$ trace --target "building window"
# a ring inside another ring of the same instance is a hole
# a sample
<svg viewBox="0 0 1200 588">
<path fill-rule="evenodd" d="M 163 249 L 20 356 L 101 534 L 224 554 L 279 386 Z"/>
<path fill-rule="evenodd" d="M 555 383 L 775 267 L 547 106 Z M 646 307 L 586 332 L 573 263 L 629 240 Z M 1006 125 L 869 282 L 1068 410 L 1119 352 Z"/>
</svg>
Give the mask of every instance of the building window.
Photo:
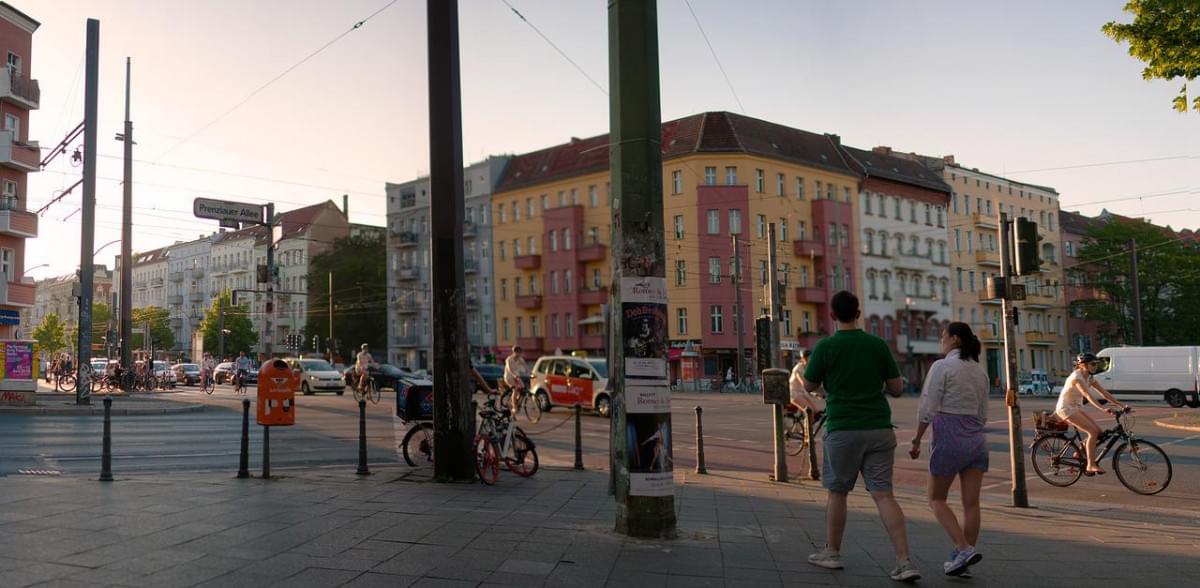
<svg viewBox="0 0 1200 588">
<path fill-rule="evenodd" d="M 571 250 L 572 246 L 572 232 L 570 228 L 566 228 L 562 230 L 563 234 L 563 250 L 567 251 Z"/>
<path fill-rule="evenodd" d="M 601 277 L 601 271 L 598 269 L 592 269 L 592 289 L 597 290 L 601 289 L 603 287 Z"/>
<path fill-rule="evenodd" d="M 554 338 L 559 338 L 561 335 L 560 323 L 558 314 L 551 314 L 551 333 Z"/>
<path fill-rule="evenodd" d="M 570 190 L 571 206 L 575 206 L 579 205 L 579 200 L 578 196 L 577 189 L 573 188 Z"/>
<path fill-rule="evenodd" d="M 756 169 L 756 180 L 755 178 L 756 186 L 756 191 L 759 193 L 765 193 L 765 175 L 764 170 L 760 169 Z"/>
<path fill-rule="evenodd" d="M 834 223 L 829 223 L 828 232 L 828 237 L 829 245 L 836 246 L 838 242 L 837 239 L 837 225 Z"/>
<path fill-rule="evenodd" d="M 687 281 L 687 267 L 686 260 L 676 260 L 676 282 L 677 286 L 685 286 Z"/>
<path fill-rule="evenodd" d="M 682 170 L 674 170 L 671 175 L 672 179 L 672 194 L 681 194 L 683 190 L 682 185 Z"/>
<path fill-rule="evenodd" d="M 674 218 L 674 232 L 676 240 L 682 240 L 684 237 L 684 215 L 675 215 Z"/>
<path fill-rule="evenodd" d="M 566 313 L 564 318 L 566 334 L 567 337 L 573 337 L 575 324 L 574 323 L 573 313 L 570 312 Z"/>
<path fill-rule="evenodd" d="M 506 278 L 501 278 L 499 281 L 499 292 L 501 300 L 507 300 L 507 291 L 508 291 Z"/>
<path fill-rule="evenodd" d="M 757 234 L 758 238 L 762 239 L 766 239 L 766 220 L 765 215 L 757 215 Z"/>
<path fill-rule="evenodd" d="M 804 182 L 804 177 L 797 177 L 796 180 L 797 194 L 797 198 L 801 200 L 805 199 Z"/>
<path fill-rule="evenodd" d="M 511 205 L 512 217 L 513 222 L 519 222 L 521 217 L 520 216 L 520 209 L 517 201 L 513 201 Z"/>
<path fill-rule="evenodd" d="M 551 230 L 549 233 L 549 248 L 550 252 L 558 252 L 558 234 L 557 230 Z"/>
<path fill-rule="evenodd" d="M 705 168 L 704 175 L 705 181 L 705 185 L 716 185 L 717 167 L 709 166 Z"/>
<path fill-rule="evenodd" d="M 777 196 L 781 197 L 786 196 L 785 191 L 785 187 L 786 179 L 785 174 L 781 173 L 777 173 Z"/>
<path fill-rule="evenodd" d="M 506 242 L 503 241 L 499 242 L 499 247 L 498 251 L 499 255 L 499 259 L 503 261 L 506 260 Z"/>
<path fill-rule="evenodd" d="M 589 242 L 592 246 L 598 244 L 598 227 L 590 227 L 589 230 Z"/>
<path fill-rule="evenodd" d="M 544 211 L 549 208 L 549 199 L 548 195 L 544 194 L 540 196 L 541 204 L 541 209 Z"/>
<path fill-rule="evenodd" d="M 681 307 L 677 309 L 677 328 L 676 335 L 686 335 L 688 330 L 687 327 L 687 307 Z"/>
<path fill-rule="evenodd" d="M 725 169 L 725 185 L 737 185 L 737 166 L 727 166 Z"/>
<path fill-rule="evenodd" d="M 741 234 L 741 211 L 738 209 L 731 209 L 728 211 L 729 229 L 730 234 Z"/>
<path fill-rule="evenodd" d="M 723 319 L 722 306 L 718 305 L 712 305 L 710 308 L 710 333 L 719 334 L 723 332 Z"/>
<path fill-rule="evenodd" d="M 779 240 L 786 243 L 788 240 L 788 223 L 786 218 L 780 218 L 780 229 Z"/>
<path fill-rule="evenodd" d="M 502 319 L 501 323 L 502 329 L 502 335 L 503 339 L 510 339 L 509 319 L 506 317 Z"/>
<path fill-rule="evenodd" d="M 847 203 L 851 203 L 851 191 L 849 187 L 843 186 L 843 202 Z"/>
<path fill-rule="evenodd" d="M 524 336 L 524 324 L 523 317 L 518 317 L 515 319 L 516 331 L 516 335 L 519 339 Z"/>
<path fill-rule="evenodd" d="M 820 199 L 822 196 L 822 183 L 820 180 L 816 180 L 815 183 L 814 199 Z"/>
<path fill-rule="evenodd" d="M 785 336 L 792 336 L 791 310 L 785 308 L 782 312 L 782 324 Z"/>
<path fill-rule="evenodd" d="M 711 235 L 715 235 L 720 233 L 720 219 L 719 210 L 715 209 L 709 209 L 707 212 L 707 232 Z"/>
<path fill-rule="evenodd" d="M 550 294 L 559 294 L 560 288 L 559 275 L 557 271 L 552 271 L 550 275 Z"/>
<path fill-rule="evenodd" d="M 498 224 L 502 224 L 506 222 L 507 215 L 506 214 L 506 208 L 502 205 L 497 206 L 497 216 L 496 214 Z"/>
<path fill-rule="evenodd" d="M 597 190 L 595 185 L 589 185 L 588 190 L 589 206 L 594 208 L 598 206 L 598 197 Z"/>
<path fill-rule="evenodd" d="M 712 284 L 719 284 L 721 281 L 721 259 L 718 257 L 709 257 L 709 282 Z"/>
<path fill-rule="evenodd" d="M 527 282 L 528 286 L 528 293 L 531 295 L 537 295 L 537 284 L 538 282 L 536 276 L 530 275 Z M 519 281 L 520 277 L 513 279 Z"/>
<path fill-rule="evenodd" d="M 872 196 L 868 193 L 863 193 L 863 210 L 866 215 L 873 215 L 871 201 L 872 203 Z"/>
<path fill-rule="evenodd" d="M 797 227 L 797 239 L 802 241 L 806 239 L 806 221 L 799 221 Z"/>
<path fill-rule="evenodd" d="M 572 270 L 564 270 L 563 277 L 563 281 L 564 293 L 568 294 L 572 292 L 573 288 L 573 274 Z"/>
<path fill-rule="evenodd" d="M 802 322 L 801 327 L 802 333 L 812 333 L 811 319 L 811 315 L 809 311 L 802 311 Z"/>
<path fill-rule="evenodd" d="M 898 197 L 893 199 L 894 207 L 894 216 L 893 214 L 895 220 L 902 220 L 901 201 Z"/>
</svg>

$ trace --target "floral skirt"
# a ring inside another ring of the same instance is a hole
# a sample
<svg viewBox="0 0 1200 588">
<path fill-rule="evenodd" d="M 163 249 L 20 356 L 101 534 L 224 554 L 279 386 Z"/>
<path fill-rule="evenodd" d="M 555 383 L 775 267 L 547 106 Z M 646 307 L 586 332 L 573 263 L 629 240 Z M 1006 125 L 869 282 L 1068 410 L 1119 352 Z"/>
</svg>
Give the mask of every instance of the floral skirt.
<svg viewBox="0 0 1200 588">
<path fill-rule="evenodd" d="M 989 454 L 984 430 L 985 422 L 976 416 L 936 413 L 931 420 L 932 440 L 929 462 L 929 472 L 935 476 L 953 476 L 966 469 L 973 468 L 986 472 L 989 464 Z"/>
</svg>

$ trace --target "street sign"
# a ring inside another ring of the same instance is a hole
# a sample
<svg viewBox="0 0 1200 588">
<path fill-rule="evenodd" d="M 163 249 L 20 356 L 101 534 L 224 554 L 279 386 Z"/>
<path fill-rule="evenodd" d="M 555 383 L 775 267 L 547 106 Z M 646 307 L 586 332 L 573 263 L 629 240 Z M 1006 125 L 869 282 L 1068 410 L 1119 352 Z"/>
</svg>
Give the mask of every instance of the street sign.
<svg viewBox="0 0 1200 588">
<path fill-rule="evenodd" d="M 203 198 L 195 198 L 193 205 L 194 215 L 199 218 L 208 218 L 230 223 L 236 222 L 247 223 L 263 223 L 265 217 L 264 206 L 255 204 L 226 201 Z"/>
</svg>

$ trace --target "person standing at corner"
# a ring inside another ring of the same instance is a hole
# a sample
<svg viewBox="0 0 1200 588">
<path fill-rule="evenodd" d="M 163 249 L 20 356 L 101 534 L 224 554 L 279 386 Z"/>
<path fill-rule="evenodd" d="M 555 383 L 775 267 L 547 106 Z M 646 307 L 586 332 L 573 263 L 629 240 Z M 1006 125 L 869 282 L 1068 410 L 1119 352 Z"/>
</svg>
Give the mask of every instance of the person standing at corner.
<svg viewBox="0 0 1200 588">
<path fill-rule="evenodd" d="M 840 551 L 847 518 L 847 498 L 861 472 L 866 488 L 874 500 L 895 551 L 897 565 L 888 573 L 891 580 L 914 582 L 922 576 L 910 560 L 904 513 L 893 494 L 893 472 L 897 442 L 891 419 L 890 406 L 883 393 L 898 397 L 902 394 L 902 380 L 894 358 L 886 342 L 859 329 L 856 322 L 861 315 L 859 301 L 855 295 L 847 291 L 840 291 L 831 298 L 831 316 L 837 323 L 837 333 L 818 342 L 803 375 L 806 390 L 812 393 L 823 385 L 826 391 L 826 422 L 823 446 L 822 483 L 827 490 L 826 545 L 808 558 L 809 563 L 827 569 L 844 569 Z"/>
<path fill-rule="evenodd" d="M 915 460 L 920 456 L 922 439 L 928 427 L 933 430 L 929 462 L 928 499 L 931 510 L 954 544 L 949 561 L 944 563 L 944 571 L 949 576 L 970 577 L 969 566 L 977 564 L 983 557 L 975 547 L 980 532 L 981 520 L 979 501 L 983 475 L 988 470 L 989 455 L 985 431 L 987 419 L 989 386 L 987 373 L 979 363 L 981 344 L 968 325 L 961 322 L 953 322 L 941 333 L 940 342 L 944 358 L 933 362 L 926 376 L 918 411 L 918 427 L 908 454 Z M 947 504 L 947 495 L 956 477 L 959 479 L 963 506 L 963 523 L 961 527 L 953 511 Z"/>
</svg>

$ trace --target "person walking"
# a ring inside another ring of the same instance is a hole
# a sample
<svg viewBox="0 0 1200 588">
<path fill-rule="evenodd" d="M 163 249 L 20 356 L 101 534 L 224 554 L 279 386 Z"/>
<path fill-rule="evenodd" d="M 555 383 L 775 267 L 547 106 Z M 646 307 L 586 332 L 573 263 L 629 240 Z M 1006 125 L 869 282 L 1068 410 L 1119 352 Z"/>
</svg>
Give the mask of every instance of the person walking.
<svg viewBox="0 0 1200 588">
<path fill-rule="evenodd" d="M 891 408 L 883 392 L 898 398 L 902 393 L 902 380 L 895 360 L 886 342 L 859 329 L 856 324 L 861 315 L 858 297 L 847 291 L 840 291 L 831 298 L 831 316 L 837 323 L 837 333 L 818 342 L 803 375 L 806 390 L 811 393 L 824 386 L 826 393 L 826 422 L 823 443 L 823 485 L 827 490 L 826 545 L 808 558 L 810 564 L 829 569 L 842 569 L 844 565 L 840 553 L 847 517 L 847 497 L 861 473 L 866 489 L 874 500 L 895 552 L 897 564 L 889 573 L 891 580 L 914 582 L 922 576 L 910 560 L 904 513 L 893 494 L 893 472 L 897 442 L 891 419 Z"/>
<path fill-rule="evenodd" d="M 985 431 L 987 419 L 989 386 L 987 373 L 979 362 L 981 342 L 966 323 L 953 322 L 940 334 L 940 345 L 944 358 L 933 362 L 926 376 L 918 410 L 918 427 L 908 454 L 915 460 L 920 456 L 922 440 L 927 429 L 933 430 L 929 462 L 928 499 L 931 510 L 954 544 L 949 561 L 944 562 L 944 572 L 949 576 L 970 577 L 969 567 L 978 563 L 983 557 L 976 549 L 981 523 L 979 500 L 983 475 L 988 470 L 989 455 Z M 962 527 L 947 502 L 948 492 L 957 476 L 959 480 L 963 512 Z"/>
</svg>

